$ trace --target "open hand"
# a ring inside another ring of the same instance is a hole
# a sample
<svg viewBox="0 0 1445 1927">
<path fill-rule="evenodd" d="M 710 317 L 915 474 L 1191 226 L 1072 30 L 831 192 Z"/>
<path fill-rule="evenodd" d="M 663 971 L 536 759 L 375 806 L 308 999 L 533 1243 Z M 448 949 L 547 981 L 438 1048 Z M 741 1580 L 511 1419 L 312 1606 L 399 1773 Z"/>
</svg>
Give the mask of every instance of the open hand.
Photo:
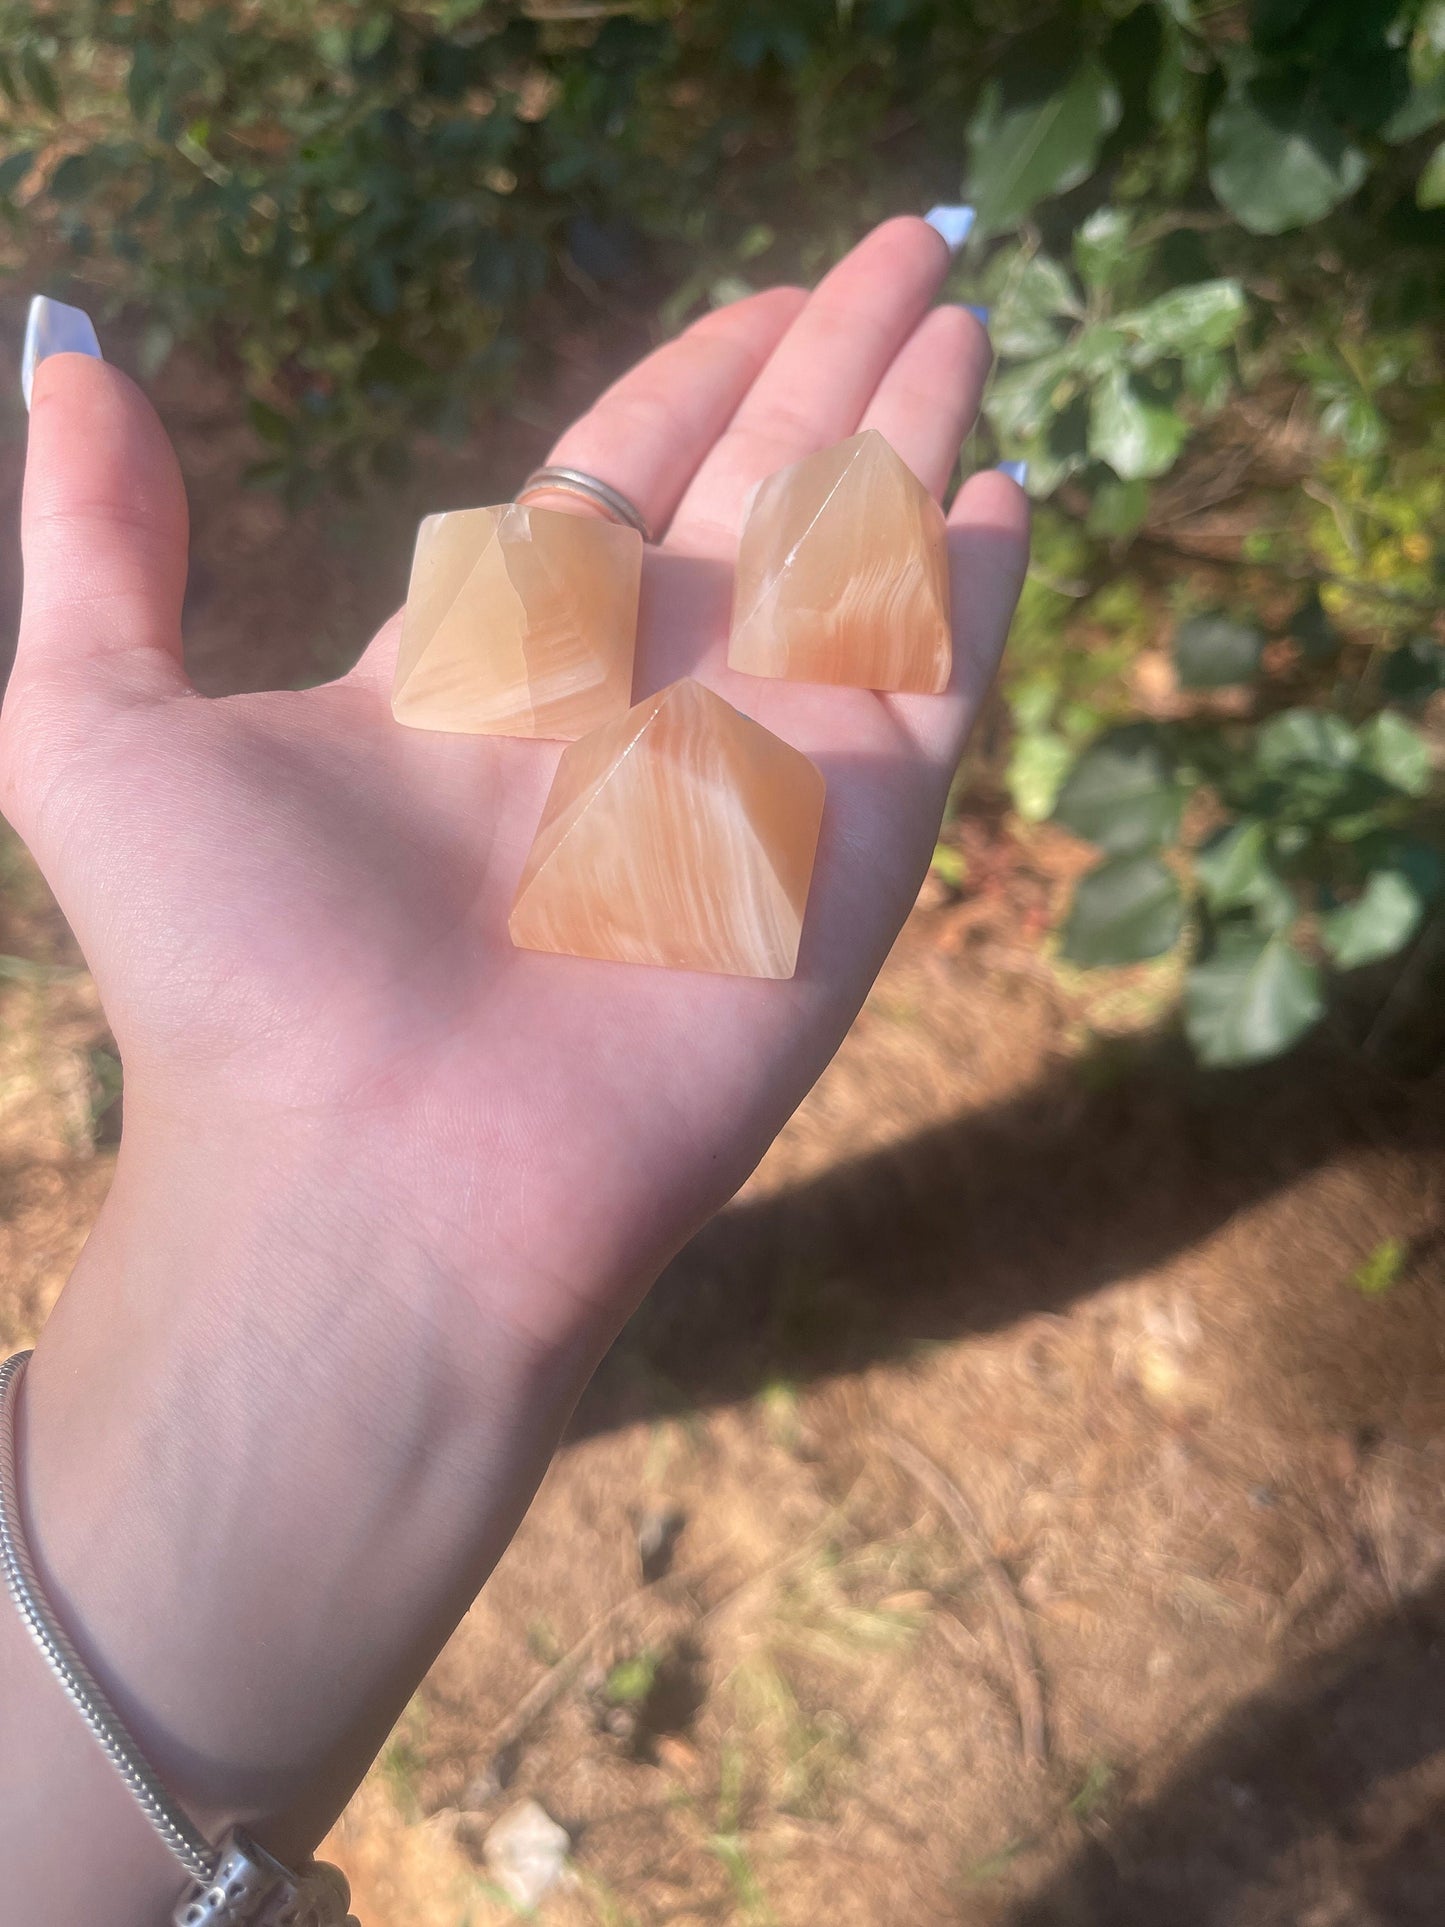
<svg viewBox="0 0 1445 1927">
<path fill-rule="evenodd" d="M 1025 562 L 1026 504 L 1014 484 L 987 472 L 960 492 L 950 522 L 957 630 L 954 687 L 936 699 L 752 679 L 725 667 L 731 565 L 747 498 L 760 477 L 865 425 L 878 428 L 931 489 L 943 491 L 976 408 L 989 357 L 984 330 L 963 308 L 930 306 L 947 265 L 946 246 L 921 220 L 898 219 L 872 233 L 811 296 L 779 288 L 711 314 L 637 366 L 563 437 L 552 457 L 611 481 L 665 534 L 646 557 L 635 698 L 691 673 L 818 762 L 828 781 L 827 808 L 797 977 L 780 984 L 600 964 L 514 950 L 505 919 L 561 748 L 547 742 L 418 733 L 396 726 L 388 708 L 399 622 L 388 623 L 345 678 L 320 688 L 201 701 L 187 685 L 180 652 L 187 518 L 173 454 L 148 404 L 117 371 L 75 356 L 41 364 L 26 492 L 27 589 L 21 649 L 4 719 L 5 804 L 54 887 L 92 966 L 125 1063 L 131 1117 L 159 1109 L 195 1135 L 328 1113 L 348 1145 L 485 1275 L 510 1281 L 491 1315 L 550 1336 L 603 1293 L 608 1315 L 742 1179 L 838 1045 L 915 897 L 966 731 L 997 661 Z"/>
<path fill-rule="evenodd" d="M 388 704 L 399 623 L 389 622 L 346 677 L 313 690 L 203 699 L 186 682 L 180 638 L 188 524 L 177 464 L 154 412 L 119 371 L 73 354 L 43 361 L 35 379 L 24 510 L 25 600 L 18 655 L 0 723 L 0 800 L 38 859 L 91 964 L 126 1067 L 125 1124 L 115 1181 L 95 1232 L 42 1335 L 24 1381 L 24 1456 L 36 1553 L 59 1611 L 153 1761 L 203 1825 L 248 1824 L 283 1857 L 314 1847 L 516 1526 L 585 1374 L 670 1252 L 737 1187 L 838 1046 L 915 897 L 965 734 L 995 668 L 1025 566 L 1027 502 L 1002 474 L 975 475 L 950 513 L 956 672 L 948 693 L 909 697 L 753 679 L 726 670 L 731 564 L 748 493 L 769 472 L 869 424 L 940 493 L 977 406 L 989 349 L 975 318 L 932 302 L 948 265 L 944 242 L 920 220 L 877 229 L 808 296 L 776 289 L 712 314 L 638 366 L 563 436 L 552 458 L 612 482 L 665 536 L 646 556 L 635 696 L 692 673 L 816 761 L 828 781 L 826 809 L 796 978 L 784 983 L 666 972 L 514 950 L 506 932 L 511 898 L 561 750 L 557 743 L 423 733 L 396 725 Z M 139 1927 L 174 1899 L 175 1871 L 48 1680 L 0 1715 L 29 1721 L 24 1784 L 85 1790 L 83 1845 L 58 1856 L 40 1835 L 1 1839 L 28 1919 L 109 1918 Z"/>
</svg>

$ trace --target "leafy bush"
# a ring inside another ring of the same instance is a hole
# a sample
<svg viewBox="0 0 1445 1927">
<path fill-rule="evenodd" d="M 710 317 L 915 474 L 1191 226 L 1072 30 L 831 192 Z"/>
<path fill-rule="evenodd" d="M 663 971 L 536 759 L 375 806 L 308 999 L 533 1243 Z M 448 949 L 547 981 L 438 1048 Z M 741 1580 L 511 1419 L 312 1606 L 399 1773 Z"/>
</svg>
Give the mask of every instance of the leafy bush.
<svg viewBox="0 0 1445 1927">
<path fill-rule="evenodd" d="M 1220 206 L 1249 233 L 1277 234 L 1359 201 L 1351 246 L 1388 223 L 1394 264 L 1439 242 L 1441 222 L 1421 213 L 1445 197 L 1445 11 L 1436 0 L 1260 0 L 1249 10 L 1188 0 L 976 0 L 645 0 L 601 7 L 590 0 L 427 0 L 409 9 L 355 0 L 316 10 L 297 0 L 0 2 L 0 88 L 6 100 L 0 191 L 34 237 L 60 245 L 147 310 L 152 361 L 177 337 L 204 340 L 240 362 L 275 479 L 388 471 L 414 426 L 462 426 L 467 408 L 505 379 L 531 336 L 527 318 L 541 288 L 569 277 L 594 283 L 658 268 L 695 297 L 780 251 L 784 224 L 829 250 L 899 198 L 964 186 L 979 204 L 981 246 L 1053 199 L 1060 232 L 1080 221 L 1077 258 L 1088 306 L 1036 260 L 1012 299 L 1014 348 L 1106 393 L 1081 430 L 1084 453 L 1144 474 L 1160 472 L 1184 439 L 1175 403 L 1216 404 L 1225 378 L 1213 356 L 1235 336 L 1239 305 L 1220 287 L 1154 310 L 1153 335 L 1130 332 L 1143 282 L 1171 291 L 1197 278 L 1174 241 Z M 1392 284 L 1397 307 L 1439 288 L 1439 257 Z M 1040 377 L 1005 387 L 1030 434 L 1041 417 Z M 1080 322 L 1067 347 L 1046 339 L 1058 318 Z M 1051 475 L 1078 453 L 1065 433 Z M 1190 305 L 1213 297 L 1213 326 Z"/>
<path fill-rule="evenodd" d="M 1011 363 L 992 385 L 986 412 L 1003 443 L 1028 462 L 1034 488 L 1047 494 L 1090 465 L 1106 491 L 1096 523 L 1105 533 L 1127 534 L 1143 520 L 1149 498 L 1142 484 L 1171 470 L 1196 424 L 1218 411 L 1233 388 L 1230 350 L 1246 319 L 1246 298 L 1237 278 L 1216 278 L 1176 288 L 1136 305 L 1139 262 L 1132 256 L 1130 215 L 1106 206 L 1081 226 L 1073 248 L 1079 281 L 1043 252 L 1000 251 L 990 269 L 991 329 L 996 347 Z"/>
<path fill-rule="evenodd" d="M 360 0 L 314 9 L 297 0 L 137 0 L 121 9 L 106 0 L 0 1 L 1 82 L 0 190 L 27 236 L 145 310 L 152 366 L 177 338 L 199 341 L 240 367 L 269 458 L 263 476 L 295 486 L 319 474 L 346 483 L 393 471 L 413 429 L 464 429 L 470 408 L 497 392 L 536 337 L 536 300 L 547 289 L 692 279 L 699 295 L 728 270 L 773 246 L 775 218 L 805 204 L 814 237 L 840 240 L 879 197 L 861 186 L 866 148 L 903 103 L 924 98 L 939 123 L 954 121 L 981 32 L 951 25 L 948 5 L 871 4 L 855 8 L 750 5 L 734 0 L 628 6 L 428 0 L 407 9 Z"/>
<path fill-rule="evenodd" d="M 1329 976 L 1401 950 L 1436 899 L 1426 740 L 1399 713 L 1445 686 L 1439 639 L 1445 414 L 1438 323 L 1445 296 L 1445 0 L 733 0 L 341 0 L 317 10 L 298 0 L 0 0 L 0 196 L 22 252 L 62 251 L 88 302 L 104 289 L 145 317 L 142 355 L 155 367 L 178 339 L 199 343 L 240 374 L 263 452 L 256 475 L 293 493 L 393 474 L 417 430 L 458 433 L 542 346 L 559 300 L 653 304 L 665 327 L 756 282 L 818 269 L 880 213 L 964 195 L 980 215 L 953 292 L 989 303 L 1000 362 L 975 457 L 1027 458 L 1034 494 L 1052 499 L 1018 625 L 1009 780 L 1026 817 L 1059 816 L 1105 852 L 1072 905 L 1064 948 L 1077 963 L 1104 964 L 1193 944 L 1185 1022 L 1205 1058 L 1223 1064 L 1282 1049 L 1319 1015 Z M 1170 550 L 1159 501 L 1200 449 L 1238 448 L 1264 424 L 1296 430 L 1295 487 L 1265 491 L 1235 561 L 1238 593 L 1225 613 L 1204 608 L 1182 557 L 1174 655 L 1181 685 L 1247 685 L 1254 694 L 1235 717 L 1192 697 L 1169 722 L 1129 722 L 1125 667 L 1159 617 L 1125 557 Z M 1092 639 L 1087 651 L 1060 646 L 1066 617 Z"/>
<path fill-rule="evenodd" d="M 1261 674 L 1264 634 L 1255 624 L 1215 611 L 1181 624 L 1173 641 L 1180 683 L 1209 689 L 1257 678 L 1249 719 L 1130 724 L 1105 733 L 1078 760 L 1058 796 L 1056 819 L 1105 853 L 1078 886 L 1063 937 L 1064 956 L 1083 966 L 1127 964 L 1164 954 L 1189 932 L 1194 948 L 1185 987 L 1185 1027 L 1202 1061 L 1216 1065 L 1244 1063 L 1287 1049 L 1322 1017 L 1327 972 L 1350 972 L 1396 956 L 1445 897 L 1445 857 L 1427 834 L 1433 761 L 1426 737 L 1395 708 L 1363 701 L 1364 721 L 1351 720 L 1338 707 L 1278 706 L 1282 691 L 1302 681 L 1303 644 L 1281 653 L 1276 671 Z M 1445 672 L 1445 648 L 1421 637 L 1404 650 L 1410 675 L 1430 689 Z M 1299 625 L 1308 639 L 1320 631 L 1311 605 Z"/>
</svg>

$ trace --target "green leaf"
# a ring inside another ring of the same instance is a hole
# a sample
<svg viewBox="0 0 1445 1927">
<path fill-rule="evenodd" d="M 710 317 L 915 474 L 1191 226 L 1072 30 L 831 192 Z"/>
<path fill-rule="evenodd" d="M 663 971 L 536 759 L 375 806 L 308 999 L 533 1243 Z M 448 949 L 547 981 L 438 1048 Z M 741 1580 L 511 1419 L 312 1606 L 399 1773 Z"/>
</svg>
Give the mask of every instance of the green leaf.
<svg viewBox="0 0 1445 1927">
<path fill-rule="evenodd" d="M 1427 210 L 1445 206 L 1445 142 L 1442 142 L 1433 152 L 1419 178 L 1416 194 L 1418 206 Z"/>
<path fill-rule="evenodd" d="M 1265 639 L 1263 630 L 1255 623 L 1237 619 L 1222 612 L 1208 612 L 1191 617 L 1180 624 L 1173 639 L 1173 657 L 1181 686 L 1198 689 L 1226 687 L 1250 681 L 1259 671 Z"/>
<path fill-rule="evenodd" d="M 53 69 L 31 42 L 23 47 L 20 58 L 21 73 L 35 102 L 50 115 L 58 116 L 61 110 L 61 95 Z"/>
<path fill-rule="evenodd" d="M 34 165 L 35 155 L 27 150 L 7 155 L 0 163 L 0 197 L 12 197 Z"/>
<path fill-rule="evenodd" d="M 1178 6 L 1171 6 L 1170 0 L 1163 0 L 1163 9 L 1169 17 L 1165 26 L 1157 63 L 1149 87 L 1149 105 L 1155 121 L 1165 128 L 1174 128 L 1187 117 L 1200 86 L 1200 77 L 1191 68 L 1188 61 L 1189 42 L 1181 27 L 1179 12 L 1187 12 L 1189 0 L 1179 0 Z"/>
<path fill-rule="evenodd" d="M 1350 970 L 1394 956 L 1416 933 L 1425 907 L 1412 882 L 1402 870 L 1383 869 L 1372 872 L 1360 896 L 1353 902 L 1328 913 L 1321 919 L 1320 938 L 1327 952 L 1341 969 Z"/>
<path fill-rule="evenodd" d="M 1094 491 L 1086 523 L 1089 534 L 1117 540 L 1133 535 L 1146 519 L 1150 506 L 1151 492 L 1147 483 L 1141 480 L 1123 481 L 1105 477 Z"/>
<path fill-rule="evenodd" d="M 989 82 L 969 128 L 971 198 L 978 211 L 977 228 L 981 238 L 1016 224 L 1040 201 L 1076 186 L 1092 173 L 1104 139 L 1120 121 L 1121 103 L 1117 87 L 1102 64 L 1091 56 L 1080 63 L 1066 83 L 1053 93 L 1009 100 L 1000 81 Z"/>
<path fill-rule="evenodd" d="M 1292 617 L 1290 633 L 1300 645 L 1306 658 L 1316 662 L 1326 660 L 1336 654 L 1340 646 L 1340 636 L 1322 606 L 1317 590 L 1311 590 Z"/>
<path fill-rule="evenodd" d="M 1117 327 L 1108 322 L 1092 322 L 1081 329 L 1070 343 L 1067 353 L 1074 367 L 1084 376 L 1095 380 L 1123 367 L 1127 346 L 1126 339 Z"/>
<path fill-rule="evenodd" d="M 1445 648 L 1428 635 L 1418 635 L 1397 646 L 1386 659 L 1381 678 L 1382 690 L 1391 700 L 1406 703 L 1421 702 L 1445 688 Z"/>
<path fill-rule="evenodd" d="M 1052 353 L 1062 344 L 1061 322 L 1078 320 L 1083 312 L 1074 284 L 1064 267 L 1046 254 L 1015 257 L 997 281 L 990 284 L 992 299 L 989 327 L 990 337 L 998 354 L 1008 357 L 1035 357 Z"/>
<path fill-rule="evenodd" d="M 127 97 L 132 112 L 137 120 L 144 121 L 160 90 L 161 77 L 153 46 L 148 41 L 141 41 L 135 47 L 127 80 Z"/>
<path fill-rule="evenodd" d="M 1385 1295 L 1397 1284 L 1404 1271 L 1409 1255 L 1409 1247 L 1404 1239 L 1393 1236 L 1380 1241 L 1351 1275 L 1349 1281 L 1352 1287 L 1366 1298 L 1377 1298 Z"/>
<path fill-rule="evenodd" d="M 1182 803 L 1172 764 L 1155 732 L 1147 725 L 1131 725 L 1109 732 L 1085 752 L 1062 787 L 1054 814 L 1056 822 L 1110 854 L 1132 854 L 1155 849 L 1175 837 Z"/>
<path fill-rule="evenodd" d="M 1054 493 L 1070 477 L 1088 466 L 1087 437 L 1087 407 L 1082 405 L 1072 405 L 1050 419 L 1039 434 L 1007 452 L 1028 463 L 1028 491 L 1037 500 Z"/>
<path fill-rule="evenodd" d="M 1324 1007 L 1319 972 L 1281 935 L 1265 936 L 1249 931 L 1226 931 L 1209 956 L 1189 969 L 1185 986 L 1185 1030 L 1201 1063 L 1213 1067 L 1238 1066 L 1276 1057 L 1300 1039 L 1322 1016 Z"/>
<path fill-rule="evenodd" d="M 258 398 L 253 398 L 247 403 L 248 414 L 254 430 L 263 441 L 273 445 L 285 445 L 291 438 L 292 425 L 284 414 Z"/>
<path fill-rule="evenodd" d="M 935 847 L 929 869 L 951 889 L 960 889 L 967 879 L 969 871 L 968 860 L 961 851 L 951 845 L 940 842 Z"/>
<path fill-rule="evenodd" d="M 403 389 L 425 380 L 429 372 L 426 363 L 397 341 L 382 340 L 367 351 L 363 358 L 358 373 L 363 385 Z"/>
<path fill-rule="evenodd" d="M 1249 19 L 1251 35 L 1256 45 L 1269 46 L 1289 37 L 1305 18 L 1314 0 L 1251 0 Z"/>
<path fill-rule="evenodd" d="M 1114 325 L 1136 337 L 1151 356 L 1196 353 L 1223 348 L 1233 341 L 1246 317 L 1247 305 L 1242 286 L 1233 279 L 1218 279 L 1176 289 L 1142 309 L 1118 316 Z"/>
<path fill-rule="evenodd" d="M 659 1668 L 659 1655 L 650 1648 L 619 1661 L 607 1673 L 603 1689 L 606 1700 L 613 1705 L 639 1705 L 646 1701 L 656 1685 Z"/>
<path fill-rule="evenodd" d="M 372 58 L 380 51 L 392 29 L 393 24 L 386 12 L 378 12 L 370 20 L 364 21 L 352 31 L 350 53 L 354 63 L 362 63 Z"/>
<path fill-rule="evenodd" d="M 1445 71 L 1417 87 L 1379 131 L 1385 141 L 1392 144 L 1404 144 L 1427 132 L 1445 118 Z"/>
<path fill-rule="evenodd" d="M 1025 821 L 1040 822 L 1048 819 L 1053 812 L 1063 783 L 1073 760 L 1073 750 L 1066 738 L 1050 729 L 1021 731 L 1013 743 L 1007 769 L 1007 785 L 1016 810 Z"/>
<path fill-rule="evenodd" d="M 1079 271 L 1085 283 L 1094 290 L 1105 290 L 1110 287 L 1129 253 L 1133 221 L 1128 213 L 1118 208 L 1105 206 L 1098 209 L 1084 222 L 1075 235 L 1073 253 Z"/>
<path fill-rule="evenodd" d="M 1301 79 L 1253 81 L 1231 90 L 1212 116 L 1209 129 L 1209 179 L 1216 196 L 1248 230 L 1273 235 L 1318 221 L 1360 188 L 1368 171 L 1367 158 L 1324 112 Z"/>
<path fill-rule="evenodd" d="M 1034 361 L 1023 362 L 999 375 L 991 385 L 986 406 L 990 421 L 1005 436 L 1026 437 L 1039 433 L 1051 416 L 1060 412 L 1077 393 L 1077 381 L 1066 353 L 1062 352 Z"/>
<path fill-rule="evenodd" d="M 1008 690 L 1008 705 L 1014 722 L 1020 734 L 1046 730 L 1052 721 L 1059 699 L 1059 680 L 1057 675 L 1046 670 L 1022 678 Z"/>
<path fill-rule="evenodd" d="M 1388 439 L 1388 428 L 1383 418 L 1367 394 L 1353 391 L 1335 396 L 1321 409 L 1320 428 L 1324 435 L 1342 442 L 1348 454 L 1357 459 L 1366 459 L 1382 450 Z"/>
<path fill-rule="evenodd" d="M 1383 710 L 1370 719 L 1359 732 L 1362 765 L 1396 789 L 1410 796 L 1421 797 L 1431 788 L 1432 769 L 1429 745 L 1420 732 L 1393 711 Z"/>
<path fill-rule="evenodd" d="M 1306 765 L 1340 772 L 1354 766 L 1359 756 L 1359 741 L 1348 723 L 1332 713 L 1301 708 L 1283 712 L 1261 727 L 1256 742 L 1256 760 L 1263 775 L 1280 776 L 1293 769 Z"/>
<path fill-rule="evenodd" d="M 1144 393 L 1126 369 L 1117 366 L 1106 373 L 1094 389 L 1090 405 L 1088 446 L 1092 456 L 1109 464 L 1123 480 L 1152 479 L 1170 470 L 1190 433 L 1189 424 L 1171 407 L 1165 406 Z"/>
<path fill-rule="evenodd" d="M 1428 905 L 1445 897 L 1445 853 L 1436 845 L 1414 835 L 1403 835 L 1391 839 L 1384 852 L 1384 867 L 1399 869 L 1404 873 L 1417 894 Z"/>
<path fill-rule="evenodd" d="M 1196 853 L 1194 863 L 1196 877 L 1211 907 L 1219 912 L 1253 905 L 1268 873 L 1266 829 L 1260 820 L 1247 818 L 1219 833 Z"/>
<path fill-rule="evenodd" d="M 1184 903 L 1177 879 L 1157 857 L 1148 854 L 1109 857 L 1079 880 L 1063 934 L 1062 953 L 1068 961 L 1084 968 L 1127 965 L 1164 954 L 1177 943 L 1183 927 Z"/>
<path fill-rule="evenodd" d="M 1229 360 L 1221 351 L 1186 351 L 1181 364 L 1185 391 L 1206 418 L 1217 414 L 1229 399 L 1234 383 Z"/>
<path fill-rule="evenodd" d="M 1211 911 L 1223 915 L 1242 910 L 1252 910 L 1255 924 L 1271 932 L 1287 929 L 1294 922 L 1298 907 L 1293 891 L 1274 868 L 1269 855 L 1269 838 L 1266 824 L 1256 819 L 1247 819 L 1221 832 L 1194 854 L 1195 875 Z"/>
</svg>

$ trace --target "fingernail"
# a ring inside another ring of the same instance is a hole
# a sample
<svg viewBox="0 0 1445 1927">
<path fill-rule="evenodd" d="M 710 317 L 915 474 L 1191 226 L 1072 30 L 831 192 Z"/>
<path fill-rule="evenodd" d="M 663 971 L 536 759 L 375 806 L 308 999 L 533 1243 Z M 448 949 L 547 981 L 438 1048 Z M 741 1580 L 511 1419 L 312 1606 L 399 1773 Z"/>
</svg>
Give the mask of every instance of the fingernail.
<svg viewBox="0 0 1445 1927">
<path fill-rule="evenodd" d="M 979 321 L 982 326 L 988 328 L 990 317 L 990 309 L 985 306 L 966 304 L 959 304 L 971 315 Z"/>
<path fill-rule="evenodd" d="M 1027 487 L 1029 471 L 1028 461 L 1019 460 L 1017 461 L 1005 461 L 998 464 L 998 472 L 1002 473 L 1021 487 Z"/>
<path fill-rule="evenodd" d="M 941 205 L 934 206 L 923 218 L 943 237 L 952 252 L 957 252 L 965 243 L 975 224 L 976 214 L 974 207 L 967 205 Z"/>
<path fill-rule="evenodd" d="M 30 304 L 21 362 L 21 385 L 26 408 L 30 407 L 35 370 L 44 359 L 61 352 L 74 352 L 103 359 L 94 325 L 85 310 L 37 294 Z"/>
</svg>

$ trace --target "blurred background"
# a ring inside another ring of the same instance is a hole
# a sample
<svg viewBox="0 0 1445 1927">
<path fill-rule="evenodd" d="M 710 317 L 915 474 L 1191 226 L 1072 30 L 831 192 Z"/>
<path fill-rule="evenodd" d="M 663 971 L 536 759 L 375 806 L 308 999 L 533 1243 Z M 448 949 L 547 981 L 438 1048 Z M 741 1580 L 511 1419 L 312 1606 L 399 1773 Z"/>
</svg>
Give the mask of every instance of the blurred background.
<svg viewBox="0 0 1445 1927">
<path fill-rule="evenodd" d="M 1445 3 L 1434 0 L 420 0 L 406 7 L 347 0 L 0 0 L 0 615 L 13 634 L 24 419 L 16 366 L 26 298 L 37 288 L 91 310 L 108 354 L 147 383 L 176 439 L 194 503 L 190 666 L 212 694 L 333 676 L 401 597 L 419 514 L 506 498 L 558 431 L 618 370 L 702 309 L 778 279 L 814 278 L 879 216 L 966 200 L 979 216 L 947 293 L 989 309 L 998 366 L 964 466 L 1026 458 L 1038 532 L 1008 667 L 960 778 L 919 905 L 845 1049 L 735 1205 L 682 1257 L 607 1362 L 517 1542 L 414 1701 L 333 1839 L 368 1927 L 486 1927 L 535 1908 L 543 1923 L 1025 1927 L 1434 1927 L 1445 1912 L 1445 838 L 1439 777 L 1445 709 Z M 105 1194 L 123 1101 L 121 1073 L 85 966 L 20 845 L 0 842 L 0 1344 L 32 1337 Z"/>
</svg>

